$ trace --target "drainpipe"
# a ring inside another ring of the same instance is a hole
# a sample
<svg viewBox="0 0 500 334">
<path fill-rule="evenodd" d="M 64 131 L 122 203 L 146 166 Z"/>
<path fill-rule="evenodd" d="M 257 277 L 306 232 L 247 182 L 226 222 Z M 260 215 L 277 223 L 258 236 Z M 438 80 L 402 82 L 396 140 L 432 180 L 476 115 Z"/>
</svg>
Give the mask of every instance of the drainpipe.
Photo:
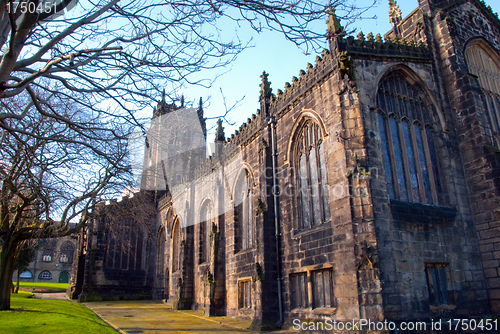
<svg viewBox="0 0 500 334">
<path fill-rule="evenodd" d="M 279 226 L 278 205 L 278 201 L 276 171 L 276 151 L 275 142 L 276 120 L 275 118 L 270 116 L 267 119 L 271 132 L 271 141 L 272 159 L 273 181 L 274 212 L 275 230 L 276 253 L 277 277 L 278 288 L 278 292 L 279 322 L 278 327 L 282 327 L 283 323 L 282 296 L 282 289 L 281 285 L 282 281 L 281 273 L 280 258 L 280 231 Z"/>
</svg>

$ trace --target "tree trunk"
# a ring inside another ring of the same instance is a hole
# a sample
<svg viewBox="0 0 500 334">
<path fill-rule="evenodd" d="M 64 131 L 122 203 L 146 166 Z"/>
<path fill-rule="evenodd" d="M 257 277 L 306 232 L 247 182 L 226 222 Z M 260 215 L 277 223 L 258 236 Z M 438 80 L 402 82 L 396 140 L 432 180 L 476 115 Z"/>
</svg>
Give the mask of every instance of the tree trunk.
<svg viewBox="0 0 500 334">
<path fill-rule="evenodd" d="M 14 270 L 15 262 L 15 249 L 18 245 L 7 242 L 0 241 L 0 306 L 0 310 L 10 310 L 11 294 L 12 278 Z"/>
</svg>

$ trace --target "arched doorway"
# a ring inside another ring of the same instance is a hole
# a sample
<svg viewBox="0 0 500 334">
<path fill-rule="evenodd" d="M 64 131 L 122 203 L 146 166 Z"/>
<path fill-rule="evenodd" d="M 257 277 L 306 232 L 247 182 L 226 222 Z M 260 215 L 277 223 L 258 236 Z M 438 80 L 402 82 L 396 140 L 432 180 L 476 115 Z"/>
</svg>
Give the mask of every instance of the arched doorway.
<svg viewBox="0 0 500 334">
<path fill-rule="evenodd" d="M 68 272 L 64 271 L 62 272 L 61 272 L 59 276 L 58 283 L 69 283 L 69 278 L 70 276 Z"/>
</svg>

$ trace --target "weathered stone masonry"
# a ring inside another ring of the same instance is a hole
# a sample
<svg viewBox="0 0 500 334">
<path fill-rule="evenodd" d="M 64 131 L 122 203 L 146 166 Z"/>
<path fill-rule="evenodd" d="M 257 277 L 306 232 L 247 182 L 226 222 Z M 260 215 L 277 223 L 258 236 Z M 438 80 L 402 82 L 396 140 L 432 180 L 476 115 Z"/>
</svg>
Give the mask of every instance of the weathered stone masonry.
<svg viewBox="0 0 500 334">
<path fill-rule="evenodd" d="M 330 47 L 274 95 L 267 74 L 263 72 L 260 94 L 261 108 L 227 139 L 219 121 L 215 143 L 216 151 L 209 159 L 196 159 L 187 154 L 167 168 L 182 168 L 193 180 L 181 192 L 169 186 L 151 194 L 152 216 L 140 222 L 148 239 L 144 244 L 141 271 L 115 270 L 116 279 L 111 278 L 105 262 L 110 250 L 104 211 L 96 215 L 96 221 L 81 238 L 80 258 L 75 295 L 81 290 L 80 299 L 132 298 L 146 295 L 172 303 L 177 308 L 204 309 L 207 315 L 223 315 L 252 319 L 254 329 L 290 325 L 293 319 L 329 318 L 336 320 L 369 319 L 373 321 L 468 317 L 500 312 L 500 190 L 499 151 L 500 86 L 484 86 L 500 78 L 500 40 L 500 21 L 481 1 L 421 0 L 418 8 L 403 19 L 395 1 L 389 1 L 393 29 L 386 34 L 347 36 L 332 10 L 329 14 L 327 37 Z M 179 108 L 161 101 L 153 117 L 173 112 Z M 202 103 L 197 114 L 205 132 Z M 148 155 L 155 164 L 157 155 L 151 147 Z"/>
</svg>

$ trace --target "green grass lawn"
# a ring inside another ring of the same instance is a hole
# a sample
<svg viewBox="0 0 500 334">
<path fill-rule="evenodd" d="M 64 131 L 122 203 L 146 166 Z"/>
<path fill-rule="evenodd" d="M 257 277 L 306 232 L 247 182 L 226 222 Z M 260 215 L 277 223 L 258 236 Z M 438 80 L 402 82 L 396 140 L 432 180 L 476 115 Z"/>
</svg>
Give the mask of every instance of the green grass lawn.
<svg viewBox="0 0 500 334">
<path fill-rule="evenodd" d="M 62 291 L 62 292 L 66 290 L 69 286 L 69 283 L 55 283 L 35 282 L 20 282 L 20 288 L 39 289 L 58 289 Z M 16 282 L 13 282 L 14 286 L 16 286 Z"/>
<path fill-rule="evenodd" d="M 38 299 L 29 298 L 33 294 L 21 291 L 17 294 L 11 294 L 11 307 L 14 310 L 6 311 L 0 311 L 0 333 L 19 333 L 23 334 L 30 333 L 75 333 L 73 334 L 82 333 L 117 334 L 114 330 L 98 318 L 95 314 L 82 304 L 65 301 Z"/>
</svg>

